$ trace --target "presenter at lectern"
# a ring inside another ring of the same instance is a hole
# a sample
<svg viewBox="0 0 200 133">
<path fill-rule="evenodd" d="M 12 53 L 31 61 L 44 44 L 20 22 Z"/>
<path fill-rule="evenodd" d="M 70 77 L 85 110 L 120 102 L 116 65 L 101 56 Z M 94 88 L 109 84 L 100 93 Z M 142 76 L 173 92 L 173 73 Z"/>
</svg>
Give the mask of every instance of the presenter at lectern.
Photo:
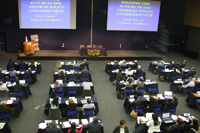
<svg viewBox="0 0 200 133">
<path fill-rule="evenodd" d="M 25 42 L 26 42 L 30 41 L 27 36 L 25 36 L 25 40 L 23 41 L 23 45 L 20 45 L 19 49 L 19 53 L 24 52 L 24 46 Z"/>
</svg>

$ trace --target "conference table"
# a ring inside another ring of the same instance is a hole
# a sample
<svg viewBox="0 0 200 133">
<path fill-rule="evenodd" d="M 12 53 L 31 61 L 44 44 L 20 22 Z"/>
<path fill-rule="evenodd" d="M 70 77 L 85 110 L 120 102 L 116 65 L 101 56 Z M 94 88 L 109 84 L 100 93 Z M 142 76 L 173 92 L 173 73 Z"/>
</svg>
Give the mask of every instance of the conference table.
<svg viewBox="0 0 200 133">
<path fill-rule="evenodd" d="M 70 121 L 59 120 L 57 124 L 58 126 L 59 124 L 60 129 L 64 132 L 62 133 L 66 133 L 69 131 L 67 130 L 71 128 L 70 127 L 66 127 L 66 129 L 63 124 L 64 122 L 68 122 Z M 45 133 L 46 129 L 49 128 L 50 128 L 50 123 L 46 123 L 47 127 L 44 129 L 42 129 L 38 127 L 38 132 L 36 133 Z M 101 125 L 101 133 L 105 133 L 104 132 L 103 124 L 101 119 L 98 119 L 98 121 Z M 88 128 L 89 129 L 88 125 L 84 125 L 83 128 L 82 133 L 87 133 Z M 81 126 L 82 122 L 81 119 L 79 119 L 79 123 Z M 45 123 L 45 121 L 41 121 L 40 123 Z M 89 122 L 89 121 L 87 118 L 88 122 Z M 81 129 L 79 128 L 78 128 L 79 130 Z"/>
<path fill-rule="evenodd" d="M 110 73 L 109 81 L 110 79 L 110 81 L 114 81 L 116 79 L 117 75 L 117 73 L 115 73 L 119 70 L 115 69 L 117 70 L 112 70 Z M 132 70 L 133 72 L 133 78 L 136 80 L 137 79 L 136 70 Z M 143 71 L 143 77 L 145 81 L 146 79 L 146 73 L 147 72 Z M 127 71 L 122 71 L 122 74 L 125 75 L 126 75 L 128 69 L 125 70 Z"/>
<path fill-rule="evenodd" d="M 190 82 L 186 79 L 179 81 L 178 80 L 172 81 L 171 85 L 170 86 L 170 90 L 174 92 L 175 94 L 177 91 L 178 86 L 180 86 L 183 84 L 186 84 Z"/>
<path fill-rule="evenodd" d="M 20 98 L 15 98 L 17 99 L 12 101 L 14 102 L 12 104 L 8 104 L 6 105 L 12 108 L 15 108 L 16 112 L 16 117 L 19 117 L 20 113 L 23 108 L 22 102 L 21 102 Z M 0 103 L 1 101 L 10 100 L 9 98 L 0 98 Z"/>
<path fill-rule="evenodd" d="M 106 63 L 105 72 L 108 72 L 108 70 L 112 71 L 114 63 L 115 62 L 108 62 L 110 63 Z M 131 67 L 136 63 L 132 62 L 127 62 L 126 65 L 127 63 L 127 68 Z M 119 64 L 118 62 L 118 66 L 121 66 Z M 136 69 L 137 69 L 137 68 L 136 67 Z"/>
<path fill-rule="evenodd" d="M 148 88 L 151 88 L 152 85 L 157 88 L 157 93 L 159 93 L 158 84 L 156 81 L 151 80 L 150 82 L 144 81 L 145 83 L 145 87 L 144 85 L 145 91 L 145 92 L 149 92 Z M 116 91 L 119 91 L 121 88 L 126 86 L 126 83 L 124 82 L 117 82 L 116 87 Z M 134 82 L 133 86 L 136 87 L 137 85 L 137 81 L 134 81 Z"/>
<path fill-rule="evenodd" d="M 186 99 L 186 101 L 188 104 L 188 106 L 193 107 L 195 107 L 195 103 L 196 99 L 200 99 L 200 95 L 197 93 L 190 93 Z"/>
<path fill-rule="evenodd" d="M 66 79 L 69 79 L 70 75 L 76 75 L 76 79 L 81 79 L 81 72 L 77 72 L 75 71 L 74 73 L 68 72 L 64 75 L 66 75 Z M 54 83 L 58 78 L 59 80 L 59 72 L 54 72 L 53 79 Z M 91 83 L 92 81 L 91 74 L 88 75 L 89 79 L 88 79 Z"/>
<path fill-rule="evenodd" d="M 94 111 L 96 116 L 98 114 L 99 110 L 98 103 L 96 98 L 91 98 L 92 101 L 95 105 L 95 110 Z M 59 108 L 62 109 L 60 108 L 65 108 L 67 106 L 65 102 L 67 100 L 69 100 L 69 98 L 61 98 L 61 104 L 59 104 Z M 44 114 L 48 115 L 49 111 L 50 104 L 49 101 L 50 103 L 49 99 L 47 99 L 44 111 Z M 77 107 L 82 107 L 83 105 L 81 101 L 81 100 L 85 100 L 85 98 L 77 98 Z"/>
<path fill-rule="evenodd" d="M 36 62 L 35 65 L 35 66 L 37 73 L 39 73 L 40 74 L 42 70 L 42 68 L 41 64 Z M 19 72 L 19 63 L 15 63 L 15 70 L 18 70 Z M 30 63 L 25 62 L 26 66 L 25 67 L 27 70 L 30 65 Z M 9 66 L 7 64 L 7 69 L 9 72 Z"/>
<path fill-rule="evenodd" d="M 76 88 L 76 91 L 77 95 L 81 95 L 82 93 L 83 88 L 82 83 L 83 82 L 76 82 L 78 83 L 74 83 L 74 85 L 70 85 L 69 83 L 63 83 L 63 87 L 64 95 L 67 95 L 68 93 L 68 89 L 71 88 Z M 94 86 L 91 86 L 91 90 L 94 96 L 95 93 L 94 90 Z M 52 91 L 52 89 L 50 86 L 49 95 L 50 95 Z M 54 84 L 53 82 L 52 84 Z"/>
<path fill-rule="evenodd" d="M 85 48 L 81 48 L 81 57 L 83 55 L 87 55 L 87 50 L 92 50 L 97 49 L 95 50 L 100 50 L 100 55 L 107 56 L 106 48 L 104 47 L 100 48 L 98 47 L 94 48 L 90 48 L 84 47 Z"/>
<path fill-rule="evenodd" d="M 24 92 L 26 98 L 27 98 L 31 95 L 32 95 L 29 85 L 29 83 L 22 84 L 23 88 L 22 88 Z M 14 86 L 11 84 L 6 84 L 6 85 L 9 90 L 9 92 L 14 92 Z"/>
<path fill-rule="evenodd" d="M 129 100 L 135 98 L 133 97 L 127 96 L 125 100 L 123 105 L 126 110 L 127 115 L 130 111 L 131 104 Z M 147 100 L 144 96 L 139 96 L 137 97 L 141 100 L 141 104 L 139 104 L 144 106 L 142 107 L 147 107 L 150 102 L 148 101 Z M 172 99 L 173 98 L 168 98 L 162 99 L 158 98 L 159 105 L 160 104 L 161 104 L 166 101 L 171 101 Z M 150 95 L 149 97 L 151 97 Z M 154 97 L 156 97 L 155 95 Z"/>
<path fill-rule="evenodd" d="M 8 123 L 9 122 L 4 121 L 0 121 L 0 124 L 4 124 L 4 126 L 0 129 L 0 133 L 11 133 L 12 131 Z"/>
<path fill-rule="evenodd" d="M 159 71 L 159 75 L 158 75 L 158 78 L 160 78 L 160 76 L 164 76 L 165 78 L 164 79 L 167 77 L 168 74 L 170 74 L 171 72 L 174 72 L 174 70 L 168 70 L 168 69 L 164 69 L 164 70 Z M 184 75 L 187 74 L 189 71 L 188 69 L 184 69 L 184 68 L 182 68 L 182 73 L 178 69 L 176 69 L 176 72 L 182 75 Z M 183 73 L 183 74 L 182 74 Z"/>
</svg>

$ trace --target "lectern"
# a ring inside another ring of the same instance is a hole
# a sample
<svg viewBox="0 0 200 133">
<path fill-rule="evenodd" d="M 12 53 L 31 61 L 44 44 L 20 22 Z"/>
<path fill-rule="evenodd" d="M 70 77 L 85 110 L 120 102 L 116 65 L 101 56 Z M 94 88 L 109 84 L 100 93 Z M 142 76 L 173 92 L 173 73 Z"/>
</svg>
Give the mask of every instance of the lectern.
<svg viewBox="0 0 200 133">
<path fill-rule="evenodd" d="M 34 53 L 33 48 L 33 41 L 28 41 L 30 42 L 25 42 L 24 45 L 24 51 L 26 55 L 29 55 Z"/>
</svg>

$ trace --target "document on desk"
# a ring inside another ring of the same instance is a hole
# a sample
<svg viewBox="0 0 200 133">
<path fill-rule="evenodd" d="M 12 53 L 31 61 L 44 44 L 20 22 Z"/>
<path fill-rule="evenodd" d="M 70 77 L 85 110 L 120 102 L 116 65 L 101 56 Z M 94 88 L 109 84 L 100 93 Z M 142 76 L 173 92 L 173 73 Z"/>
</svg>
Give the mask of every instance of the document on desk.
<svg viewBox="0 0 200 133">
<path fill-rule="evenodd" d="M 39 125 L 39 129 L 45 129 L 47 125 L 45 124 L 47 123 L 40 123 Z"/>
<path fill-rule="evenodd" d="M 69 122 L 70 121 L 65 121 L 67 122 L 63 122 L 64 128 L 70 128 L 71 126 Z"/>
<path fill-rule="evenodd" d="M 58 72 L 55 72 L 55 74 L 58 74 Z"/>
<path fill-rule="evenodd" d="M 4 127 L 5 123 L 0 123 L 0 129 L 2 129 Z"/>
<path fill-rule="evenodd" d="M 50 84 L 51 88 L 55 88 L 54 85 L 56 84 Z"/>
<path fill-rule="evenodd" d="M 65 101 L 66 105 L 69 105 L 69 100 L 67 100 Z"/>
<path fill-rule="evenodd" d="M 7 104 L 12 104 L 13 102 L 13 100 L 7 100 Z"/>
<path fill-rule="evenodd" d="M 188 119 L 183 116 L 178 115 L 180 116 L 177 117 L 181 119 L 184 121 L 189 122 L 189 119 Z"/>
<path fill-rule="evenodd" d="M 82 124 L 84 125 L 88 125 L 89 123 L 87 119 L 81 119 Z"/>
<path fill-rule="evenodd" d="M 130 102 L 134 102 L 136 100 L 134 99 L 129 99 Z"/>
<path fill-rule="evenodd" d="M 10 97 L 10 100 L 16 100 L 16 97 Z"/>
<path fill-rule="evenodd" d="M 72 124 L 73 122 L 77 124 L 78 126 L 79 122 L 79 119 L 69 119 L 69 120 Z"/>
</svg>

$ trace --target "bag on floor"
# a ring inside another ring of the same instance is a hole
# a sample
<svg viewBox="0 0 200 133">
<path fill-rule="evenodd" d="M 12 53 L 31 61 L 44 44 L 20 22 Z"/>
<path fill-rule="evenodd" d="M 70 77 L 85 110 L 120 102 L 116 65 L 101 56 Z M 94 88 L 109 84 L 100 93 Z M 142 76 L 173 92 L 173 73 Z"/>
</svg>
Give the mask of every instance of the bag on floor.
<svg viewBox="0 0 200 133">
<path fill-rule="evenodd" d="M 164 76 L 160 76 L 159 80 L 162 81 L 164 81 Z"/>
<path fill-rule="evenodd" d="M 137 112 L 134 111 L 134 108 L 130 114 L 130 116 L 134 117 L 132 118 L 137 118 Z"/>
<path fill-rule="evenodd" d="M 117 95 L 117 99 L 122 100 L 124 99 L 124 95 L 123 91 L 118 91 Z"/>
</svg>

